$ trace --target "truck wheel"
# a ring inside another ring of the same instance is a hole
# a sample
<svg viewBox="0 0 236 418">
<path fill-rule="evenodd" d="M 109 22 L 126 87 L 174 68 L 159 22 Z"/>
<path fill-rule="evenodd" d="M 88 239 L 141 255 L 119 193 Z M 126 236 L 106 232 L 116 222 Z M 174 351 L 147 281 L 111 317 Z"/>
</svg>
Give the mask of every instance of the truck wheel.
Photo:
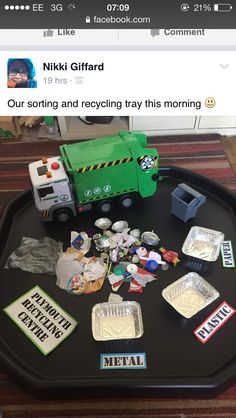
<svg viewBox="0 0 236 418">
<path fill-rule="evenodd" d="M 98 207 L 99 211 L 106 214 L 110 212 L 112 210 L 113 204 L 111 200 L 104 200 L 102 201 L 101 201 Z"/>
<path fill-rule="evenodd" d="M 127 209 L 133 206 L 135 202 L 135 198 L 134 195 L 130 194 L 122 196 L 119 200 L 119 204 L 121 208 L 123 208 Z"/>
<path fill-rule="evenodd" d="M 63 209 L 58 209 L 58 210 L 54 212 L 53 217 L 53 221 L 63 223 L 69 221 L 72 217 L 72 211 L 69 209 L 64 208 L 66 209 L 61 208 Z"/>
</svg>

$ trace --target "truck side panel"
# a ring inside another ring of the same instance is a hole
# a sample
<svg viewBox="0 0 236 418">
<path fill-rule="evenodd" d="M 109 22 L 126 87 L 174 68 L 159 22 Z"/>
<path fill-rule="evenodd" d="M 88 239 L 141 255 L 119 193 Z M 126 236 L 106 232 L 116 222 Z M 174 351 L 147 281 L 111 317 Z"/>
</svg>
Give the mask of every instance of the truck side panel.
<svg viewBox="0 0 236 418">
<path fill-rule="evenodd" d="M 100 200 L 131 192 L 138 191 L 138 184 L 136 168 L 136 162 L 130 157 L 119 160 L 87 167 L 78 170 L 74 175 L 74 192 L 76 196 L 76 200 L 81 204 L 96 200 Z"/>
</svg>

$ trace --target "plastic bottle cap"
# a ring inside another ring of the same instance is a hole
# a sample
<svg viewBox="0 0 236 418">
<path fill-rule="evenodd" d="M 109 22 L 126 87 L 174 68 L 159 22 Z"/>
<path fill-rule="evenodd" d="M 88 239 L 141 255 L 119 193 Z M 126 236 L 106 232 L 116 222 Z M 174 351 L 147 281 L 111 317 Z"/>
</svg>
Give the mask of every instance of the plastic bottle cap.
<svg viewBox="0 0 236 418">
<path fill-rule="evenodd" d="M 125 272 L 125 267 L 121 265 L 117 265 L 117 267 L 116 265 L 113 271 L 114 274 L 118 276 L 123 275 Z"/>
<path fill-rule="evenodd" d="M 141 247 L 137 250 L 137 254 L 142 257 L 142 256 L 146 256 L 148 252 L 147 251 L 145 247 Z"/>
<path fill-rule="evenodd" d="M 148 262 L 147 260 L 146 266 L 147 270 L 151 272 L 152 272 L 156 271 L 158 267 L 158 263 L 154 260 L 149 260 Z"/>
<path fill-rule="evenodd" d="M 130 274 L 133 274 L 137 273 L 138 269 L 138 267 L 134 264 L 129 264 L 126 269 Z"/>
</svg>

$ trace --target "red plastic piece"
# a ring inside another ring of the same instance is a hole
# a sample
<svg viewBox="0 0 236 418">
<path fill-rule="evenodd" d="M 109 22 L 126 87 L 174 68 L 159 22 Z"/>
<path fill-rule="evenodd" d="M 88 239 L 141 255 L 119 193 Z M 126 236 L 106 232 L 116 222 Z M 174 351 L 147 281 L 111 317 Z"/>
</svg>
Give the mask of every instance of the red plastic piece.
<svg viewBox="0 0 236 418">
<path fill-rule="evenodd" d="M 172 263 L 176 268 L 176 266 L 180 261 L 178 253 L 177 253 L 173 251 L 166 250 L 164 247 L 160 247 L 160 252 L 162 253 L 162 257 L 163 257 L 165 261 Z"/>
</svg>

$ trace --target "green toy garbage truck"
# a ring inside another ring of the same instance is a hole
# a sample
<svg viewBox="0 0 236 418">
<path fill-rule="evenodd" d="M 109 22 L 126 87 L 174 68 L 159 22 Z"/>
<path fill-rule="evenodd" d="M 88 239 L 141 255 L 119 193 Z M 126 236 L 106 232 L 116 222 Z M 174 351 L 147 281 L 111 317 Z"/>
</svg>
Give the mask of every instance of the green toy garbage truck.
<svg viewBox="0 0 236 418">
<path fill-rule="evenodd" d="M 147 148 L 147 139 L 143 133 L 120 131 L 117 135 L 79 142 L 60 146 L 60 156 L 40 160 L 29 164 L 29 170 L 35 204 L 44 221 L 57 221 L 64 222 L 81 212 L 90 210 L 95 204 L 103 214 L 109 213 L 116 201 L 123 208 L 132 207 L 137 193 L 143 198 L 151 196 L 156 192 L 158 175 L 158 162 L 159 156 L 157 150 L 153 148 Z"/>
</svg>

